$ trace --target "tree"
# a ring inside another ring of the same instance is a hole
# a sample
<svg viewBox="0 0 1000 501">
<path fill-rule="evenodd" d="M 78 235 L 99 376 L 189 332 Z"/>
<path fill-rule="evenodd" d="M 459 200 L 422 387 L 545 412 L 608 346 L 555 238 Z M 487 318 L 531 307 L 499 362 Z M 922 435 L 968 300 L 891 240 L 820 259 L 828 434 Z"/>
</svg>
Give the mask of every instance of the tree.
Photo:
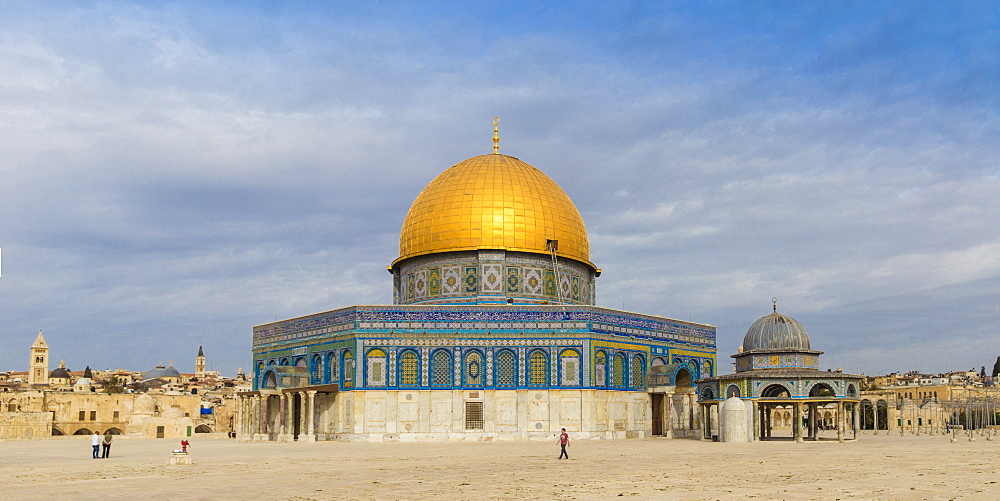
<svg viewBox="0 0 1000 501">
<path fill-rule="evenodd" d="M 986 376 L 985 366 L 981 366 L 980 377 L 981 378 L 985 378 Z"/>
<path fill-rule="evenodd" d="M 116 377 L 118 376 L 113 376 L 104 382 L 104 388 L 106 393 L 111 394 L 115 394 L 124 393 L 125 389 L 123 381 Z"/>
<path fill-rule="evenodd" d="M 992 374 L 994 378 L 997 378 L 998 374 L 1000 374 L 1000 356 L 998 356 L 993 368 Z"/>
<path fill-rule="evenodd" d="M 93 380 L 93 377 L 91 369 L 88 364 L 85 369 L 83 377 L 88 379 Z"/>
</svg>

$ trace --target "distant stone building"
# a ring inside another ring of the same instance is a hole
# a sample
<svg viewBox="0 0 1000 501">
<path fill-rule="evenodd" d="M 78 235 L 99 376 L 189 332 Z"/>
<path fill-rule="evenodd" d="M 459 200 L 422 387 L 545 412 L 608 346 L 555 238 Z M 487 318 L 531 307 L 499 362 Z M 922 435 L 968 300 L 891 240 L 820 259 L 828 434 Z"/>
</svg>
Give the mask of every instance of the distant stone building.
<svg viewBox="0 0 1000 501">
<path fill-rule="evenodd" d="M 108 393 L 98 390 L 98 382 L 83 377 L 82 372 L 75 376 L 62 365 L 50 373 L 46 370 L 48 347 L 40 332 L 31 348 L 32 364 L 27 375 L 34 382 L 27 385 L 6 386 L 0 393 L 0 439 L 20 439 L 67 435 L 89 435 L 95 431 L 166 438 L 191 436 L 196 433 L 228 433 L 234 429 L 234 390 L 232 382 L 227 389 L 220 381 L 215 387 L 200 386 L 204 390 L 195 394 L 176 391 L 160 391 L 155 394 L 139 393 Z M 155 378 L 161 376 L 183 389 L 184 377 L 172 366 L 155 368 L 147 373 Z M 204 353 L 199 348 L 199 357 L 204 360 Z"/>
</svg>

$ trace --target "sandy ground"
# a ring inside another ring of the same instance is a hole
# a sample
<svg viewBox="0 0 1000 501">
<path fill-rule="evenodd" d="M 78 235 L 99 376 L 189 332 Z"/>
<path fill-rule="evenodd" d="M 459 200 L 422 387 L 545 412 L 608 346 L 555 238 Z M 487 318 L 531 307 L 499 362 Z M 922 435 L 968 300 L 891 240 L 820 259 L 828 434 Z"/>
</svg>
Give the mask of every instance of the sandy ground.
<svg viewBox="0 0 1000 501">
<path fill-rule="evenodd" d="M 588 499 L 627 497 L 639 499 L 939 500 L 1000 500 L 1000 439 L 951 442 L 947 436 L 863 436 L 856 442 L 791 443 L 781 442 L 734 444 L 662 439 L 571 442 L 571 460 L 557 460 L 558 444 L 550 442 L 366 443 L 249 443 L 220 438 L 193 438 L 191 466 L 165 464 L 177 440 L 117 437 L 109 459 L 92 460 L 89 437 L 0 443 L 0 498 L 7 499 L 316 499 Z"/>
</svg>

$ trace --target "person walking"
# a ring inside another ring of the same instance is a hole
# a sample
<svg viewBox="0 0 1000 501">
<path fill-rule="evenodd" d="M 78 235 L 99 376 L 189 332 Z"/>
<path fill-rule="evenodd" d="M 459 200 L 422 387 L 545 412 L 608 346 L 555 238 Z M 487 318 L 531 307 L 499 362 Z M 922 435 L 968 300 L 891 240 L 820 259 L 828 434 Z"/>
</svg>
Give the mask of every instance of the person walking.
<svg viewBox="0 0 1000 501">
<path fill-rule="evenodd" d="M 559 437 L 559 442 L 561 447 L 561 451 L 560 455 L 558 459 L 563 459 L 564 455 L 566 459 L 570 459 L 566 450 L 569 445 L 569 437 L 567 433 L 565 428 L 562 428 L 561 433 Z"/>
<path fill-rule="evenodd" d="M 93 458 L 98 460 L 99 456 L 100 444 L 101 440 L 100 436 L 95 429 L 91 438 L 91 443 L 93 451 Z"/>
<path fill-rule="evenodd" d="M 102 444 L 103 448 L 102 449 L 102 458 L 109 458 L 110 453 L 110 449 L 112 442 L 112 435 L 109 430 L 105 432 Z"/>
</svg>

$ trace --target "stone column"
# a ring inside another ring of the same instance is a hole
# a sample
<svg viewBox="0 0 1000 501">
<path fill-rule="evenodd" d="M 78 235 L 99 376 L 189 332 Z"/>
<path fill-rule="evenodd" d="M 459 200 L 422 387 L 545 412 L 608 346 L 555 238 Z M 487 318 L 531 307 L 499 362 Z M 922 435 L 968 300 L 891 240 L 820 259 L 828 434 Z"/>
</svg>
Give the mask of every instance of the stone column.
<svg viewBox="0 0 1000 501">
<path fill-rule="evenodd" d="M 760 407 L 757 401 L 753 399 L 752 404 L 752 412 L 754 421 L 753 424 L 753 433 L 755 437 L 759 440 L 763 439 L 762 433 L 760 431 L 761 426 L 760 419 L 759 409 Z"/>
<path fill-rule="evenodd" d="M 670 392 L 666 392 L 664 398 L 664 400 L 666 407 L 664 414 L 664 419 L 666 423 L 666 428 L 663 435 L 667 438 L 673 438 L 673 412 L 674 408 L 673 397 L 674 393 Z"/>
<path fill-rule="evenodd" d="M 688 411 L 689 412 L 688 419 L 688 423 L 687 430 L 692 431 L 695 429 L 696 413 L 697 413 L 696 404 L 696 395 L 693 393 L 688 393 L 686 396 Z"/>
<path fill-rule="evenodd" d="M 766 441 L 766 427 L 765 408 L 766 406 L 762 404 L 757 405 L 758 410 L 757 415 L 759 426 L 759 436 L 761 441 Z"/>
<path fill-rule="evenodd" d="M 846 427 L 845 402 L 841 401 L 837 401 L 837 417 L 836 421 L 837 425 L 837 436 L 838 442 L 844 442 L 844 428 Z"/>
<path fill-rule="evenodd" d="M 316 442 L 315 417 L 315 400 L 317 392 L 315 391 L 307 391 L 306 394 L 307 399 L 306 410 L 307 433 L 303 441 L 310 442 Z"/>
<path fill-rule="evenodd" d="M 852 409 L 852 427 L 853 439 L 857 439 L 860 424 L 859 419 L 860 415 L 859 408 L 859 403 L 853 403 L 851 407 Z"/>
<path fill-rule="evenodd" d="M 246 436 L 246 425 L 247 411 L 247 397 L 239 397 L 239 405 L 236 406 L 236 440 L 243 440 L 243 437 Z"/>
<path fill-rule="evenodd" d="M 276 440 L 280 442 L 285 440 L 286 430 L 286 417 L 288 410 L 288 397 L 286 393 L 282 392 L 279 395 L 278 419 L 277 434 Z"/>
<path fill-rule="evenodd" d="M 796 402 L 797 403 L 793 403 L 792 423 L 793 433 L 793 440 L 798 443 L 803 443 L 802 432 L 802 415 L 801 404 Z"/>
<path fill-rule="evenodd" d="M 814 404 L 810 403 L 805 403 L 806 414 L 806 440 L 814 440 L 814 435 L 813 420 L 815 415 L 814 410 Z"/>
<path fill-rule="evenodd" d="M 283 425 L 283 429 L 285 436 L 285 440 L 290 442 L 294 440 L 294 429 L 295 423 L 294 414 L 295 410 L 294 401 L 294 396 L 293 392 L 288 394 L 283 394 L 285 398 L 284 411 L 285 409 L 285 417 Z"/>
<path fill-rule="evenodd" d="M 268 428 L 269 410 L 269 396 L 264 396 L 262 395 L 257 397 L 260 403 L 259 407 L 260 411 L 259 415 L 260 417 L 260 426 L 261 440 L 269 440 L 268 436 L 269 432 Z"/>
<path fill-rule="evenodd" d="M 877 435 L 879 430 L 878 411 L 878 400 L 876 400 L 873 407 L 874 411 L 873 413 L 874 417 L 873 422 L 874 420 L 874 431 L 873 435 Z"/>
</svg>

